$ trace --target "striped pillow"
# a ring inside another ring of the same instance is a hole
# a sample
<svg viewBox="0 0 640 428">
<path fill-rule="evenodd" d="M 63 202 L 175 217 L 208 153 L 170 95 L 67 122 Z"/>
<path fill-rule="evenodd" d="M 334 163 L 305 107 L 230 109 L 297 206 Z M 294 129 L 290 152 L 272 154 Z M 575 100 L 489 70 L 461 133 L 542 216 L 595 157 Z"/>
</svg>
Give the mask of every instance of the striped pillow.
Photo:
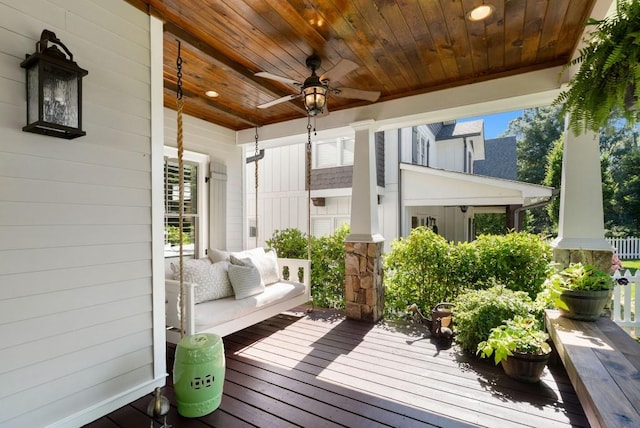
<svg viewBox="0 0 640 428">
<path fill-rule="evenodd" d="M 237 259 L 233 256 L 231 259 L 231 263 L 228 268 L 228 275 L 235 294 L 236 300 L 243 299 L 264 292 L 265 287 L 261 280 L 260 274 L 258 270 L 248 258 L 244 259 Z"/>
</svg>

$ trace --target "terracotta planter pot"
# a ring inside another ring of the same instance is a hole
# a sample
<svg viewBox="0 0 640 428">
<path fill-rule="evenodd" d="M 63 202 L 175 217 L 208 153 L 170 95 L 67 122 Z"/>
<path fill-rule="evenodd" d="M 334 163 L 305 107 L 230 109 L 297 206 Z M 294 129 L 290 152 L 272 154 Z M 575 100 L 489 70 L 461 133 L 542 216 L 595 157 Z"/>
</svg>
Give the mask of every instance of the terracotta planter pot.
<svg viewBox="0 0 640 428">
<path fill-rule="evenodd" d="M 601 314 L 606 304 L 611 298 L 612 290 L 584 291 L 573 291 L 567 290 L 560 295 L 560 299 L 568 306 L 569 310 L 560 309 L 561 315 L 568 318 L 585 321 L 595 321 Z"/>
<path fill-rule="evenodd" d="M 536 383 L 540 381 L 540 378 L 549 359 L 550 354 L 549 353 L 541 355 L 525 354 L 514 352 L 514 354 L 501 362 L 504 372 L 510 377 L 519 381 L 527 383 Z"/>
</svg>

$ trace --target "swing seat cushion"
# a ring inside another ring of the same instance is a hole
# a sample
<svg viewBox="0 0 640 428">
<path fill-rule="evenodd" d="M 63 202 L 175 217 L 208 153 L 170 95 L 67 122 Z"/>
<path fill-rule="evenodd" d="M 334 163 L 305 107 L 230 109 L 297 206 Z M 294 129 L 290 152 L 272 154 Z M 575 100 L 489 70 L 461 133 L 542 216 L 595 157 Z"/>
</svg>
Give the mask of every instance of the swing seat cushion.
<svg viewBox="0 0 640 428">
<path fill-rule="evenodd" d="M 305 290 L 305 284 L 286 281 L 282 281 L 265 287 L 264 291 L 245 298 L 239 299 L 232 297 L 204 302 L 196 306 L 195 311 L 195 325 L 196 331 L 201 331 L 213 328 L 218 325 L 230 321 L 246 316 L 261 308 L 266 307 L 280 303 L 304 294 Z"/>
</svg>

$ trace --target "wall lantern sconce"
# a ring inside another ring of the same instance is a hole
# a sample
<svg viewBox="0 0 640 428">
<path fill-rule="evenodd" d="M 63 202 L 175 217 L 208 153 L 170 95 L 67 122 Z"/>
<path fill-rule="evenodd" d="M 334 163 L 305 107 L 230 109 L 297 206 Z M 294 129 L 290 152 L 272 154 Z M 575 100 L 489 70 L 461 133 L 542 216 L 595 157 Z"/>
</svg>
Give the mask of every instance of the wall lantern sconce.
<svg viewBox="0 0 640 428">
<path fill-rule="evenodd" d="M 462 205 L 461 204 L 460 209 L 462 213 L 466 213 L 468 210 L 468 206 L 466 205 Z"/>
<path fill-rule="evenodd" d="M 26 57 L 20 66 L 26 69 L 27 117 L 27 125 L 23 127 L 23 131 L 36 133 L 68 139 L 71 139 L 86 135 L 82 128 L 82 79 L 89 72 L 81 68 L 73 60 L 73 55 L 54 33 L 46 29 L 41 33 L 41 38 L 36 44 L 36 52 Z"/>
</svg>

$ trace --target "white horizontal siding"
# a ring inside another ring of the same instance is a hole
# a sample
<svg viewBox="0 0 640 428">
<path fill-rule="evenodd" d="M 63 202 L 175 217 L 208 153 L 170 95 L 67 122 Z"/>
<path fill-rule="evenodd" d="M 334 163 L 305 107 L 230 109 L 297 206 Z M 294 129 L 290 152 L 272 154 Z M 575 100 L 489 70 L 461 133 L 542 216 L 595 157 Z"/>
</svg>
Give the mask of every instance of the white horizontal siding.
<svg viewBox="0 0 640 428">
<path fill-rule="evenodd" d="M 209 213 L 213 216 L 220 214 L 222 208 L 227 219 L 225 225 L 213 218 L 209 223 L 213 226 L 224 227 L 224 230 L 209 230 L 210 247 L 225 248 L 229 250 L 243 250 L 242 220 L 243 216 L 243 207 L 242 190 L 244 161 L 241 147 L 235 144 L 235 132 L 190 116 L 183 115 L 183 142 L 185 150 L 205 154 L 210 157 L 210 163 L 220 170 L 223 164 L 226 168 L 226 193 L 219 189 L 214 193 L 222 196 L 226 195 L 226 201 L 211 201 Z M 165 145 L 173 147 L 177 147 L 177 112 L 165 107 Z"/>
<path fill-rule="evenodd" d="M 153 228 L 152 223 L 151 65 L 149 17 L 120 0 L 1 0 L 0 5 L 0 204 L 0 354 L 0 426 L 78 425 L 78 420 L 88 421 L 86 414 L 134 391 L 150 390 L 158 377 L 154 351 L 154 303 L 152 269 Z M 44 28 L 53 31 L 73 53 L 78 64 L 90 72 L 83 80 L 83 127 L 87 135 L 72 141 L 22 132 L 26 117 L 25 72 L 19 65 L 27 53 L 32 53 Z"/>
</svg>

